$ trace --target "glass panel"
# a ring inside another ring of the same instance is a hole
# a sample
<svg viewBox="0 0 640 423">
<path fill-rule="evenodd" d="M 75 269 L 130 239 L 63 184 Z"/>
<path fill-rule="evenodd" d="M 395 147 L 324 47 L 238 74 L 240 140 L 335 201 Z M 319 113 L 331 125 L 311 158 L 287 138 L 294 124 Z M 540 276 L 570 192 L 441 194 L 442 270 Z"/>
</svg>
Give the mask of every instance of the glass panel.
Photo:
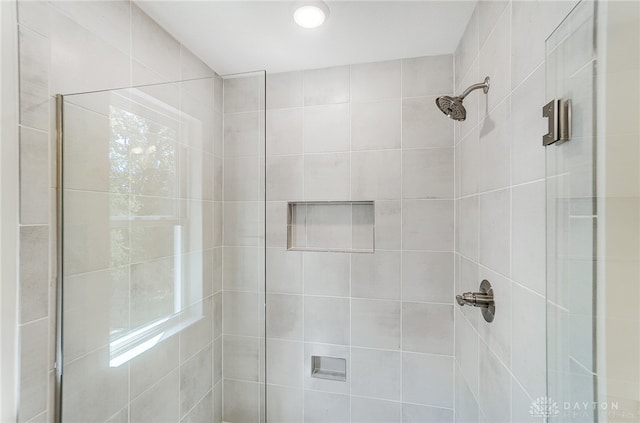
<svg viewBox="0 0 640 423">
<path fill-rule="evenodd" d="M 568 422 L 640 422 L 640 317 L 637 304 L 640 297 L 640 187 L 639 183 L 640 97 L 640 5 L 636 2 L 586 2 L 582 1 L 547 41 L 547 98 L 570 98 L 573 103 L 573 139 L 567 143 L 547 147 L 548 333 L 548 397 L 557 407 L 549 421 Z"/>
<path fill-rule="evenodd" d="M 595 311 L 596 267 L 595 257 L 597 214 L 595 183 L 595 84 L 596 70 L 595 47 L 595 2 L 582 1 L 546 41 L 546 64 L 547 102 L 553 99 L 572 100 L 572 136 L 570 141 L 546 147 L 547 203 L 547 283 L 548 389 L 550 421 L 567 422 L 580 422 L 593 421 L 593 407 L 565 408 L 566 404 L 593 404 L 597 397 L 595 344 L 596 328 L 594 318 Z"/>
<path fill-rule="evenodd" d="M 105 421 L 129 416 L 131 421 L 180 421 L 196 406 L 213 413 L 215 375 L 221 371 L 216 360 L 215 340 L 221 336 L 218 314 L 221 303 L 221 276 L 214 272 L 220 266 L 222 230 L 216 211 L 215 185 L 222 183 L 213 175 L 222 153 L 215 146 L 219 139 L 221 119 L 214 119 L 216 77 L 144 87 L 64 96 L 63 103 L 63 368 L 62 417 L 65 422 Z"/>
</svg>

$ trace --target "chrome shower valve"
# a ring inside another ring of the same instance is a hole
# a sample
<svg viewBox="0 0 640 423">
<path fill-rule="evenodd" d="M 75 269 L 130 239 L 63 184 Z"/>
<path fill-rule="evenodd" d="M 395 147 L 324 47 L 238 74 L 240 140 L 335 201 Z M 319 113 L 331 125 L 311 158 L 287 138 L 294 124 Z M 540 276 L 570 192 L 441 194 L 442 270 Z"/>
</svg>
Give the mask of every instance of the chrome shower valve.
<svg viewBox="0 0 640 423">
<path fill-rule="evenodd" d="M 479 292 L 467 292 L 460 295 L 456 295 L 456 301 L 461 307 L 466 305 L 480 308 L 484 318 L 488 322 L 492 322 L 495 315 L 495 306 L 493 290 L 489 281 L 483 280 L 480 285 Z"/>
</svg>

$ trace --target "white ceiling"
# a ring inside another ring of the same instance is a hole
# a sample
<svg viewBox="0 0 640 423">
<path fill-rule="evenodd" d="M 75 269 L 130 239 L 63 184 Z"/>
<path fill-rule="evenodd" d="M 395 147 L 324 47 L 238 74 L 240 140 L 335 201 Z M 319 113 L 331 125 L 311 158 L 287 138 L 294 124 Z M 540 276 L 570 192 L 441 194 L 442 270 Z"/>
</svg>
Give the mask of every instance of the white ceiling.
<svg viewBox="0 0 640 423">
<path fill-rule="evenodd" d="M 259 70 L 279 72 L 412 57 L 453 53 L 472 13 L 476 1 L 327 1 L 331 14 L 322 27 L 310 30 L 297 27 L 292 18 L 293 1 L 149 1 L 137 0 L 136 4 L 221 75 Z"/>
</svg>

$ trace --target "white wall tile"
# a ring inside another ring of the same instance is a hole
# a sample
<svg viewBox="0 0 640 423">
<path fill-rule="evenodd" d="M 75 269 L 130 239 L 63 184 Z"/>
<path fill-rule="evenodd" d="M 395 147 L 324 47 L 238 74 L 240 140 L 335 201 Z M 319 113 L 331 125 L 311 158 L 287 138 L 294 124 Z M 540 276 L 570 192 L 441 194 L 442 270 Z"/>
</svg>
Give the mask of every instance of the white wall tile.
<svg viewBox="0 0 640 423">
<path fill-rule="evenodd" d="M 397 98 L 401 97 L 401 63 L 399 60 L 380 62 L 352 65 L 351 70 L 351 89 L 353 102 L 361 102 Z"/>
<path fill-rule="evenodd" d="M 511 174 L 513 184 L 517 184 L 542 179 L 545 173 L 545 149 L 542 145 L 541 134 L 547 133 L 546 121 L 540 118 L 540 104 L 545 103 L 545 66 L 541 66 L 529 77 L 511 95 Z"/>
<path fill-rule="evenodd" d="M 305 153 L 338 152 L 350 151 L 350 137 L 349 133 L 350 123 L 350 108 L 349 104 L 332 104 L 304 108 L 304 122 L 303 127 L 304 149 Z"/>
<path fill-rule="evenodd" d="M 479 141 L 480 163 L 491 163 L 491 166 L 478 166 L 479 175 L 479 188 L 480 192 L 502 188 L 509 186 L 510 182 L 510 151 L 512 142 L 512 138 L 510 132 L 510 116 L 509 101 L 508 99 L 494 109 L 480 124 Z"/>
<path fill-rule="evenodd" d="M 350 173 L 349 153 L 332 153 L 328 154 L 306 155 L 304 166 L 304 181 L 305 187 L 304 192 L 306 200 L 348 200 L 350 193 L 349 187 Z"/>
<path fill-rule="evenodd" d="M 252 291 L 258 291 L 263 277 L 264 267 L 264 249 L 257 247 L 234 247 L 228 246 L 224 248 L 223 261 L 223 285 L 225 290 Z"/>
<path fill-rule="evenodd" d="M 454 253 L 423 252 L 411 252 L 407 251 L 402 253 L 402 299 L 405 301 L 411 301 L 445 303 L 452 303 L 454 290 Z"/>
<path fill-rule="evenodd" d="M 306 296 L 304 299 L 304 337 L 305 341 L 317 342 L 344 345 L 349 345 L 350 339 L 350 309 L 349 300 L 345 298 L 335 298 Z"/>
<path fill-rule="evenodd" d="M 269 385 L 267 399 L 267 421 L 287 423 L 295 423 L 302 422 L 304 418 L 303 403 L 303 399 L 304 391 L 300 389 L 296 389 L 272 385 Z"/>
<path fill-rule="evenodd" d="M 64 232 L 66 248 L 64 258 L 64 268 L 67 275 L 86 272 L 105 268 L 109 266 L 111 253 L 110 248 L 109 195 L 104 193 L 76 191 L 66 191 L 65 196 L 65 203 L 66 209 L 64 227 Z"/>
<path fill-rule="evenodd" d="M 364 103 L 352 103 L 351 140 L 352 150 L 363 150 L 396 149 L 400 148 L 401 142 L 401 105 L 399 99 L 381 101 Z"/>
<path fill-rule="evenodd" d="M 267 355 L 267 383 L 270 384 L 301 388 L 303 385 L 304 375 L 304 370 L 309 370 L 304 366 L 304 344 L 301 342 L 276 339 L 267 339 L 266 347 Z M 270 385 L 267 389 L 271 389 Z"/>
<path fill-rule="evenodd" d="M 464 380 L 463 375 L 459 367 L 456 368 L 455 399 L 455 407 L 456 421 L 463 422 L 469 422 L 471 423 L 480 421 L 480 413 L 477 401 Z"/>
<path fill-rule="evenodd" d="M 264 207 L 258 202 L 225 202 L 224 207 L 224 241 L 225 245 L 236 246 L 261 246 L 264 222 Z"/>
<path fill-rule="evenodd" d="M 351 400 L 351 423 L 390 423 L 400 421 L 401 409 L 401 403 L 397 402 L 378 400 L 367 398 L 357 397 L 353 396 Z"/>
<path fill-rule="evenodd" d="M 447 118 L 443 114 L 435 105 L 435 101 L 436 97 L 428 96 L 430 97 L 406 98 L 402 99 L 402 147 L 406 149 L 411 148 L 423 148 L 452 147 L 454 122 Z"/>
<path fill-rule="evenodd" d="M 183 418 L 212 388 L 212 348 L 209 346 L 193 356 L 181 365 L 180 370 L 180 409 Z"/>
<path fill-rule="evenodd" d="M 439 200 L 403 200 L 402 218 L 403 224 L 402 229 L 403 235 L 402 239 L 403 249 L 416 250 L 453 251 L 453 201 Z"/>
<path fill-rule="evenodd" d="M 285 72 L 283 73 L 268 74 L 266 80 L 267 104 L 267 109 L 276 109 L 298 107 L 303 106 L 303 72 Z"/>
<path fill-rule="evenodd" d="M 56 11 L 52 11 L 52 17 L 51 50 L 51 78 L 49 84 L 50 94 L 66 94 L 130 86 L 130 57 L 62 14 Z"/>
<path fill-rule="evenodd" d="M 46 37 L 50 35 L 50 16 L 49 3 L 45 1 L 22 1 L 17 4 L 18 23 L 22 26 L 27 27 L 40 34 Z"/>
<path fill-rule="evenodd" d="M 321 252 L 304 252 L 304 294 L 311 295 L 340 296 L 345 297 L 349 295 L 350 289 L 350 257 L 345 254 L 341 254 Z"/>
<path fill-rule="evenodd" d="M 406 59 L 402 60 L 402 97 L 420 97 L 434 95 L 451 94 L 453 87 L 453 55 L 441 55 Z"/>
<path fill-rule="evenodd" d="M 478 399 L 481 409 L 486 416 L 488 421 L 495 422 L 509 422 L 511 417 L 511 377 L 508 371 L 485 344 L 481 341 L 479 352 L 479 377 L 483 384 L 484 389 L 480 389 Z"/>
<path fill-rule="evenodd" d="M 260 313 L 263 308 L 259 304 L 259 295 L 256 293 L 238 292 L 228 291 L 223 293 L 223 329 L 225 334 L 251 336 L 258 336 L 264 330 L 260 326 Z"/>
<path fill-rule="evenodd" d="M 256 382 L 260 381 L 260 339 L 255 337 L 223 335 L 223 372 L 225 379 L 229 379 Z"/>
<path fill-rule="evenodd" d="M 267 181 L 266 188 L 266 195 L 268 200 L 286 200 L 291 201 L 303 198 L 304 182 L 303 184 L 304 174 L 304 155 L 291 156 L 271 157 L 267 158 L 267 172 L 266 177 Z M 259 165 L 254 167 L 259 170 Z"/>
<path fill-rule="evenodd" d="M 379 200 L 400 199 L 401 195 L 401 155 L 399 150 L 391 150 L 387 151 L 355 152 L 351 154 L 351 198 L 362 200 Z"/>
<path fill-rule="evenodd" d="M 402 403 L 402 423 L 450 423 L 454 421 L 454 415 L 453 410 L 443 408 L 422 406 L 414 404 Z"/>
<path fill-rule="evenodd" d="M 282 247 L 286 248 L 287 244 L 287 202 L 278 202 L 268 201 L 266 205 L 266 226 L 267 230 L 266 237 L 266 245 L 269 247 Z"/>
<path fill-rule="evenodd" d="M 258 112 L 249 112 L 245 113 L 241 113 L 225 114 L 224 121 L 224 153 L 226 158 L 230 157 L 259 155 L 262 151 L 261 130 L 261 114 Z"/>
<path fill-rule="evenodd" d="M 303 252 L 289 251 L 283 248 L 267 248 L 266 253 L 267 266 L 266 267 L 266 276 L 268 283 L 266 288 L 267 292 L 288 293 L 303 293 Z"/>
<path fill-rule="evenodd" d="M 50 175 L 49 164 L 49 144 L 47 134 L 21 126 L 20 131 L 20 223 L 25 224 L 45 224 L 49 222 L 49 205 L 43 202 L 43 198 L 48 198 L 50 184 L 49 179 Z"/>
<path fill-rule="evenodd" d="M 246 157 L 232 157 L 224 159 L 224 201 L 258 201 L 261 197 L 261 183 L 263 176 L 261 172 L 262 164 L 259 157 L 255 156 L 250 156 Z"/>
<path fill-rule="evenodd" d="M 179 366 L 179 337 L 174 336 L 160 342 L 153 348 L 130 361 L 130 397 L 134 398 L 153 386 Z"/>
<path fill-rule="evenodd" d="M 259 75 L 249 74 L 251 75 L 242 75 L 237 77 L 227 78 L 223 80 L 224 86 L 223 90 L 224 96 L 224 113 L 228 113 L 247 112 L 260 110 L 263 106 L 264 84 L 264 79 Z"/>
<path fill-rule="evenodd" d="M 267 294 L 267 301 L 266 305 L 267 311 L 267 323 L 266 332 L 268 337 L 272 338 L 296 340 L 302 340 L 304 331 L 303 322 L 303 295 L 277 294 Z"/>
<path fill-rule="evenodd" d="M 47 380 L 49 364 L 47 355 L 49 323 L 47 319 L 43 319 L 24 325 L 20 327 L 20 348 L 23 353 L 21 357 L 20 368 L 20 387 L 19 394 L 22 404 L 20 409 L 21 413 L 18 421 L 22 422 L 26 422 L 47 410 L 47 403 L 48 397 L 47 384 L 40 381 Z"/>
<path fill-rule="evenodd" d="M 490 89 L 485 99 L 481 90 L 476 91 L 472 95 L 480 96 L 481 102 L 481 110 L 490 111 L 497 105 L 510 93 L 511 83 L 510 77 L 511 73 L 510 56 L 511 41 L 510 32 L 510 6 L 508 1 L 495 1 L 491 0 L 479 3 L 480 35 L 479 73 L 481 81 L 488 75 L 491 79 Z M 485 22 L 489 20 L 496 20 L 495 28 L 487 37 L 483 44 L 483 29 L 487 28 Z"/>
<path fill-rule="evenodd" d="M 455 76 L 456 92 L 459 91 L 459 85 L 470 69 L 471 65 L 478 55 L 479 45 L 479 28 L 478 7 L 476 6 L 466 27 L 455 53 Z"/>
<path fill-rule="evenodd" d="M 497 357 L 507 366 L 511 366 L 511 357 L 513 348 L 511 335 L 512 329 L 512 320 L 511 315 L 513 306 L 512 299 L 512 287 L 513 283 L 508 279 L 489 270 L 480 266 L 480 279 L 489 281 L 493 287 L 496 311 L 494 319 L 491 323 L 486 322 L 482 317 L 478 318 L 478 332 L 481 338 Z"/>
<path fill-rule="evenodd" d="M 403 151 L 402 166 L 403 176 L 402 181 L 403 185 L 402 190 L 402 194 L 403 198 L 430 199 L 449 199 L 454 197 L 454 152 L 452 148 L 439 148 L 437 149 L 423 149 L 407 150 Z"/>
<path fill-rule="evenodd" d="M 401 391 L 401 352 L 367 349 L 352 348 L 351 353 L 352 362 L 351 367 L 351 394 L 355 395 L 382 399 L 399 400 Z"/>
<path fill-rule="evenodd" d="M 51 46 L 49 39 L 20 25 L 18 37 L 20 52 L 19 62 L 20 68 L 19 78 L 20 124 L 42 130 L 49 130 L 50 126 L 49 119 L 49 79 Z M 21 10 L 24 3 L 38 4 L 38 2 L 21 2 Z"/>
<path fill-rule="evenodd" d="M 372 254 L 353 254 L 351 260 L 351 293 L 352 297 L 386 299 L 400 299 L 401 271 L 401 256 L 400 252 L 394 251 L 379 251 Z"/>
<path fill-rule="evenodd" d="M 326 104 L 344 103 L 350 101 L 350 70 L 349 66 L 341 66 L 330 68 L 304 71 L 304 105 L 308 106 Z"/>
<path fill-rule="evenodd" d="M 449 408 L 453 408 L 453 358 L 451 357 L 412 353 L 402 353 L 402 383 L 403 401 L 418 404 Z"/>
<path fill-rule="evenodd" d="M 347 423 L 350 421 L 350 396 L 344 395 L 312 391 L 304 391 L 304 402 L 305 406 L 304 415 L 304 423 L 319 423 L 324 422 Z"/>
<path fill-rule="evenodd" d="M 303 108 L 294 108 L 288 109 L 268 110 L 267 115 L 267 128 L 266 139 L 267 145 L 266 150 L 268 155 L 299 154 L 303 152 Z"/>
<path fill-rule="evenodd" d="M 472 260 L 478 260 L 479 238 L 479 229 L 478 225 L 479 215 L 479 197 L 475 195 L 470 197 L 460 198 L 456 203 L 456 246 L 459 253 Z"/>
<path fill-rule="evenodd" d="M 235 422 L 258 423 L 260 414 L 260 385 L 256 383 L 237 381 L 226 379 L 223 386 L 224 398 L 223 421 L 228 422 Z"/>
<path fill-rule="evenodd" d="M 126 405 L 128 398 L 128 366 L 109 367 L 109 351 L 106 347 L 95 351 L 65 366 L 66 391 L 65 396 L 67 400 L 63 413 L 63 421 L 106 420 Z M 173 403 L 157 390 L 146 397 L 147 401 L 151 398 L 155 403 L 157 409 L 160 404 L 169 404 Z M 174 388 L 172 392 L 176 406 L 178 401 L 177 370 L 163 380 L 168 380 L 174 374 L 176 379 L 170 379 Z M 132 405 L 132 413 L 137 410 L 136 401 Z M 143 402 L 143 398 L 139 397 L 139 405 Z M 176 407 L 175 420 L 178 419 Z"/>
<path fill-rule="evenodd" d="M 546 373 L 539 371 L 546 367 L 546 309 L 544 297 L 538 295 L 515 284 L 512 288 L 512 341 L 513 345 L 512 352 L 512 371 L 514 375 L 532 397 L 537 398 L 544 395 L 546 387 Z M 522 344 L 528 347 L 522 348 Z"/>
<path fill-rule="evenodd" d="M 482 47 L 490 33 L 493 31 L 495 26 L 499 26 L 502 25 L 498 21 L 504 10 L 508 6 L 509 2 L 504 0 L 490 0 L 479 3 L 478 7 L 479 17 L 479 33 L 480 49 Z"/>
<path fill-rule="evenodd" d="M 391 349 L 398 350 L 400 347 L 400 332 L 401 310 L 399 301 L 389 301 L 352 299 L 351 305 L 352 345 L 361 347 Z"/>
<path fill-rule="evenodd" d="M 481 154 L 479 142 L 479 133 L 477 127 L 458 143 L 455 153 L 456 157 L 456 171 L 460 173 L 457 176 L 457 181 L 459 185 L 458 192 L 460 196 L 465 196 L 478 193 L 480 176 L 478 176 L 482 169 L 478 160 Z"/>
<path fill-rule="evenodd" d="M 380 249 L 400 250 L 401 246 L 401 201 L 375 201 L 375 248 Z"/>
<path fill-rule="evenodd" d="M 480 218 L 479 222 L 480 230 L 480 247 L 479 251 L 480 263 L 504 275 L 509 275 L 510 271 L 510 258 L 511 254 L 510 247 L 510 189 L 504 189 L 499 191 L 494 191 L 480 196 L 479 202 Z"/>
<path fill-rule="evenodd" d="M 546 197 L 544 180 L 512 188 L 512 232 L 511 236 L 512 262 L 512 279 L 539 293 L 545 293 L 546 272 L 545 274 L 546 248 L 545 240 L 546 226 L 545 201 Z"/>
<path fill-rule="evenodd" d="M 465 384 L 472 393 L 477 397 L 479 386 L 478 373 L 478 358 L 479 338 L 477 333 L 472 325 L 467 320 L 461 312 L 457 309 L 455 319 L 455 348 L 456 372 L 461 374 L 457 376 L 461 382 Z"/>
<path fill-rule="evenodd" d="M 416 303 L 408 302 L 403 302 L 402 311 L 402 345 L 403 351 L 423 352 L 426 353 L 446 355 L 453 355 L 453 305 Z"/>
</svg>

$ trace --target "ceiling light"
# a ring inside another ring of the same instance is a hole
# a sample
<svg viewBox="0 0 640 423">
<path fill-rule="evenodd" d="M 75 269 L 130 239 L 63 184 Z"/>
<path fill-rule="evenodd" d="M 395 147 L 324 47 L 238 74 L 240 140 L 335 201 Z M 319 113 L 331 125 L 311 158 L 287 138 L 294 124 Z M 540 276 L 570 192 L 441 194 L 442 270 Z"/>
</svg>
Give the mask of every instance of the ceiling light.
<svg viewBox="0 0 640 423">
<path fill-rule="evenodd" d="M 329 8 L 323 1 L 307 1 L 305 2 L 297 3 L 294 8 L 293 17 L 296 23 L 303 28 L 310 29 L 318 27 L 324 23 L 329 14 Z"/>
</svg>

